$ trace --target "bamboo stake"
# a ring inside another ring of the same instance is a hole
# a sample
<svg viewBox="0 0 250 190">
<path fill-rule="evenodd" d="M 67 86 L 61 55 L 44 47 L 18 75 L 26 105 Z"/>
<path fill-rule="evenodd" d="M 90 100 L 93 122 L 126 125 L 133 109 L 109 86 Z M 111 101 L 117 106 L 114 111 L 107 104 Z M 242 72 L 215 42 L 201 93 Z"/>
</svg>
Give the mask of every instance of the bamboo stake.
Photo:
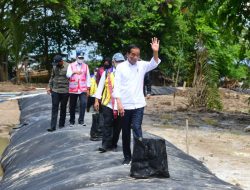
<svg viewBox="0 0 250 190">
<path fill-rule="evenodd" d="M 189 153 L 189 148 L 188 135 L 188 127 L 189 129 L 188 123 L 188 119 L 186 119 L 186 150 L 188 155 Z"/>
<path fill-rule="evenodd" d="M 174 91 L 173 98 L 173 106 L 177 105 L 176 104 L 175 97 L 176 97 L 176 93 Z"/>
</svg>

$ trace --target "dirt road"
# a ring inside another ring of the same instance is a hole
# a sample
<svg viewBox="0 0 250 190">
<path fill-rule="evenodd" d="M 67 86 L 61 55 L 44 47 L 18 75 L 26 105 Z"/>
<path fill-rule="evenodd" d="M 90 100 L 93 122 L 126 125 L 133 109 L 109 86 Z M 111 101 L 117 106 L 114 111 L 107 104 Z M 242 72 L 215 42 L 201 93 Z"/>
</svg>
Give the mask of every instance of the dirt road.
<svg viewBox="0 0 250 190">
<path fill-rule="evenodd" d="M 189 152 L 189 154 L 199 160 L 210 169 L 210 171 L 220 178 L 230 183 L 241 187 L 241 188 L 250 190 L 250 133 L 246 133 L 242 130 L 248 125 L 250 125 L 249 119 L 250 115 L 239 113 L 234 113 L 237 111 L 247 112 L 249 108 L 245 101 L 245 95 L 238 97 L 232 95 L 228 95 L 228 99 L 224 98 L 223 101 L 225 105 L 224 107 L 224 111 L 229 110 L 234 112 L 227 113 L 220 115 L 212 113 L 196 113 L 180 112 L 176 111 L 185 109 L 187 99 L 182 96 L 177 96 L 175 102 L 175 106 L 173 106 L 173 96 L 153 96 L 147 101 L 148 105 L 146 108 L 143 124 L 144 131 L 160 136 L 173 144 L 185 152 Z M 187 134 L 188 138 L 186 138 L 186 120 L 188 118 L 190 126 Z M 240 117 L 246 117 L 244 121 L 240 121 Z M 226 127 L 222 128 L 225 123 Z"/>
</svg>

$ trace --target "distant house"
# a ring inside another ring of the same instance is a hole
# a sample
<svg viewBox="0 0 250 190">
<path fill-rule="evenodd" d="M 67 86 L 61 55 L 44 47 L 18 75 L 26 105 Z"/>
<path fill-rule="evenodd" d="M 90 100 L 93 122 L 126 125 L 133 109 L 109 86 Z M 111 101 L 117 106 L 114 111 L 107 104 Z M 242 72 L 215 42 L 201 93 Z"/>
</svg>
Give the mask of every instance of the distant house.
<svg viewBox="0 0 250 190">
<path fill-rule="evenodd" d="M 174 82 L 173 81 L 171 78 L 166 77 L 164 73 L 158 69 L 155 69 L 151 71 L 150 74 L 152 85 L 157 86 L 169 86 L 173 85 Z"/>
</svg>

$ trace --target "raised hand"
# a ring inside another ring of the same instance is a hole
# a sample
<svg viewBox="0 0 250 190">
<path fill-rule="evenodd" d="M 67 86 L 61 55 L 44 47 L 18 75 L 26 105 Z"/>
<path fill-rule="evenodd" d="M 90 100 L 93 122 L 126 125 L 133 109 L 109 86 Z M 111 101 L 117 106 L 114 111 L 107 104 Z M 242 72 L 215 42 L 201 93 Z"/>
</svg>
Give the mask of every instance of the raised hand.
<svg viewBox="0 0 250 190">
<path fill-rule="evenodd" d="M 150 43 L 151 45 L 151 49 L 152 47 L 153 52 L 158 52 L 159 50 L 159 43 L 160 41 L 155 37 L 153 38 L 152 39 L 152 43 Z"/>
</svg>

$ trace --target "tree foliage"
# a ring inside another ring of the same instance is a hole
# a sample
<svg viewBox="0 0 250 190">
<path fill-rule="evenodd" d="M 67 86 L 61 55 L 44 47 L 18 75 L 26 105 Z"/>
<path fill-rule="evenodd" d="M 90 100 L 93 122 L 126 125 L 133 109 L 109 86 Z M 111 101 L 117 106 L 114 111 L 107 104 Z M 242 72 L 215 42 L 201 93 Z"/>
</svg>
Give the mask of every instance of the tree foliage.
<svg viewBox="0 0 250 190">
<path fill-rule="evenodd" d="M 13 57 L 16 63 L 21 60 L 22 56 L 28 53 L 34 53 L 37 55 L 42 55 L 42 63 L 49 63 L 49 55 L 55 53 L 61 53 L 65 49 L 70 49 L 80 38 L 76 29 L 72 26 L 75 22 L 70 23 L 73 16 L 72 6 L 75 5 L 69 1 L 60 2 L 56 0 L 37 1 L 17 0 L 13 0 L 11 1 L 1 1 L 0 4 L 1 9 L 0 18 L 2 26 L 0 30 L 1 42 L 1 48 L 9 51 L 9 55 Z"/>
<path fill-rule="evenodd" d="M 93 0 L 67 0 L 63 1 L 55 0 L 7 0 L 1 0 L 0 5 L 0 55 L 7 52 L 16 63 L 20 61 L 23 55 L 30 53 L 41 55 L 41 62 L 48 65 L 52 56 L 56 53 L 67 52 L 80 40 L 90 44 L 97 43 L 97 53 L 105 57 L 121 51 L 125 54 L 127 45 L 133 43 L 141 47 L 141 59 L 151 59 L 150 39 L 155 36 L 160 39 L 160 55 L 162 62 L 159 68 L 169 77 L 174 77 L 176 84 L 182 84 L 184 80 L 190 85 L 195 85 L 196 77 L 204 79 L 202 85 L 208 89 L 212 89 L 214 93 L 210 94 L 204 89 L 205 106 L 217 107 L 209 100 L 217 101 L 215 97 L 218 96 L 216 84 L 221 76 L 239 80 L 243 78 L 249 79 L 249 65 L 243 64 L 246 60 L 250 60 L 249 47 L 249 2 L 245 0 L 226 0 L 216 1 L 206 0 L 202 1 L 184 0 Z M 201 39 L 206 52 L 204 61 L 198 63 L 196 44 Z M 197 70 L 199 66 L 204 69 L 201 75 L 197 74 Z M 217 72 L 216 76 L 210 75 Z"/>
</svg>

